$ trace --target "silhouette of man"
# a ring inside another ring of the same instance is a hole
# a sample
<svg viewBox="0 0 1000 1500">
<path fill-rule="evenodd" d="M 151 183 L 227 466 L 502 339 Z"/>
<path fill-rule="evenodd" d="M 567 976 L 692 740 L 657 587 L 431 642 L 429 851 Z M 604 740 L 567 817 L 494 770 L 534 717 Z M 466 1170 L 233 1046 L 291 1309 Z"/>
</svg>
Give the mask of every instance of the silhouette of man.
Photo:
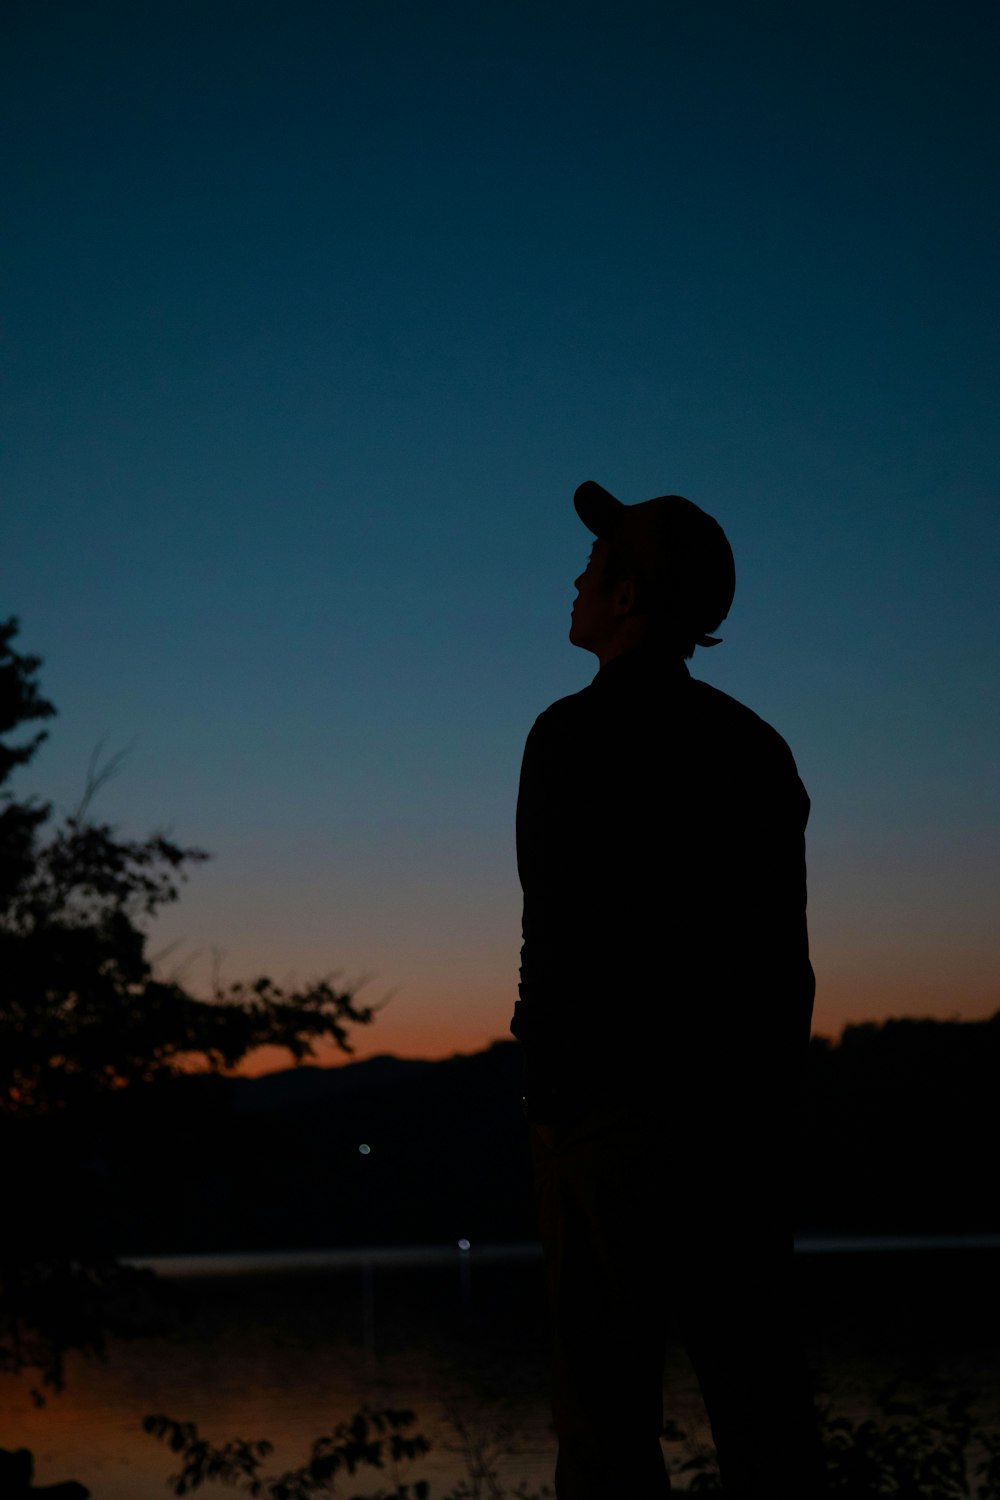
<svg viewBox="0 0 1000 1500">
<path fill-rule="evenodd" d="M 725 1494 L 733 1500 L 807 1500 L 824 1492 L 813 1407 L 799 1360 L 791 1312 L 791 1168 L 797 1084 L 808 1041 L 814 989 L 807 942 L 804 831 L 810 805 L 786 742 L 747 707 L 690 675 L 684 660 L 719 641 L 711 634 L 728 614 L 736 585 L 732 551 L 719 523 L 680 495 L 625 506 L 593 481 L 574 495 L 577 514 L 596 538 L 573 605 L 570 641 L 598 657 L 601 669 L 588 687 L 551 705 L 535 722 L 525 746 L 517 810 L 518 867 L 524 894 L 521 981 L 511 1029 L 522 1043 L 553 1333 L 553 1409 L 559 1445 L 555 1486 L 559 1500 L 659 1500 L 671 1490 L 661 1450 L 663 1361 L 670 1330 L 678 1332 L 690 1354 L 709 1413 Z"/>
</svg>

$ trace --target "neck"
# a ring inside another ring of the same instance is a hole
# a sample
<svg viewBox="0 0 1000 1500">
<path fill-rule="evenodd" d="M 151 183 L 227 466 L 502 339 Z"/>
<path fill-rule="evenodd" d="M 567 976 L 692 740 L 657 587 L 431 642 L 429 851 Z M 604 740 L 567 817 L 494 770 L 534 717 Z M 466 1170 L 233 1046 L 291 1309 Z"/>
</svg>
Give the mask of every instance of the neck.
<svg viewBox="0 0 1000 1500">
<path fill-rule="evenodd" d="M 626 653 L 637 649 L 649 643 L 647 633 L 643 624 L 635 616 L 629 616 L 621 621 L 613 636 L 595 649 L 601 668 L 605 667 L 608 663 Z"/>
<path fill-rule="evenodd" d="M 630 644 L 620 644 L 616 648 L 597 654 L 602 670 L 611 663 L 627 656 L 636 660 L 637 666 L 640 660 L 656 664 L 667 670 L 672 664 L 683 669 L 687 674 L 687 665 L 680 650 L 672 648 L 661 641 L 644 634 L 640 639 Z"/>
</svg>

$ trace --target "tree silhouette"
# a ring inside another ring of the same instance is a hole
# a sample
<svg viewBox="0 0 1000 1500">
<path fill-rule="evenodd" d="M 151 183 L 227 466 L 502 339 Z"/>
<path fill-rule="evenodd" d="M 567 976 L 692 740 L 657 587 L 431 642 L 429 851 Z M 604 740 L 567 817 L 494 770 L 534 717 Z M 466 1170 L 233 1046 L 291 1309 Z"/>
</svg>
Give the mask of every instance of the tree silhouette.
<svg viewBox="0 0 1000 1500">
<path fill-rule="evenodd" d="M 48 734 L 44 729 L 13 745 L 6 737 L 57 712 L 37 687 L 40 658 L 15 650 L 18 622 L 11 618 L 0 626 L 0 1149 L 12 1169 L 5 1183 L 6 1229 L 0 1249 L 0 1370 L 38 1369 L 44 1384 L 59 1389 L 69 1348 L 101 1352 L 107 1332 L 148 1325 L 148 1275 L 120 1265 L 113 1246 L 102 1242 L 91 1208 L 100 1191 L 86 1144 L 102 1100 L 124 1089 L 150 1089 L 192 1066 L 214 1071 L 231 1068 L 260 1046 L 284 1047 L 296 1062 L 312 1056 L 319 1041 L 350 1053 L 349 1028 L 371 1022 L 376 1007 L 355 1004 L 356 991 L 322 979 L 300 991 L 287 992 L 266 977 L 217 989 L 209 1000 L 197 999 L 175 980 L 158 978 L 146 950 L 148 921 L 176 897 L 189 867 L 208 857 L 202 850 L 181 846 L 159 831 L 142 840 L 128 840 L 90 815 L 93 798 L 112 766 L 92 768 L 81 804 L 73 814 L 53 822 L 51 805 L 32 797 L 17 799 L 5 783 L 31 760 Z M 67 1152 L 65 1120 L 71 1117 L 76 1148 Z"/>
</svg>

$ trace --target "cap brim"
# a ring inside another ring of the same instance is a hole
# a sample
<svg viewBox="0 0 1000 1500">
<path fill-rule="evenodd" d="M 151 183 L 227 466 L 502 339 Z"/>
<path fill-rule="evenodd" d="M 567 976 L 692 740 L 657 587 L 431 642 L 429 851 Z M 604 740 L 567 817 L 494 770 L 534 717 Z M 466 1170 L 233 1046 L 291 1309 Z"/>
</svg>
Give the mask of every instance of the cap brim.
<svg viewBox="0 0 1000 1500">
<path fill-rule="evenodd" d="M 598 538 L 608 538 L 614 530 L 625 508 L 623 504 L 595 481 L 586 481 L 577 488 L 574 497 L 574 505 L 580 520 Z"/>
</svg>

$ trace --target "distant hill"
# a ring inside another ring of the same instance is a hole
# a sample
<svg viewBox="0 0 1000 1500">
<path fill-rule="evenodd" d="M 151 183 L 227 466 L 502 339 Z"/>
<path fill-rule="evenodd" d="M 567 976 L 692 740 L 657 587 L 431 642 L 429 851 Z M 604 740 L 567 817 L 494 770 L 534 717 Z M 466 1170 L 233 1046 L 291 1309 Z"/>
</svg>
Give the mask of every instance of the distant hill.
<svg viewBox="0 0 1000 1500">
<path fill-rule="evenodd" d="M 416 1243 L 523 1240 L 535 1235 L 528 1147 L 520 1106 L 520 1059 L 517 1044 L 502 1042 L 480 1053 L 427 1063 L 384 1056 L 332 1068 L 303 1066 L 253 1079 L 191 1076 L 106 1100 L 98 1119 L 46 1124 L 46 1135 L 63 1132 L 58 1150 L 73 1188 L 53 1193 L 59 1205 L 92 1227 L 93 1238 L 122 1253 L 150 1254 Z M 811 1045 L 801 1146 L 800 1229 L 898 1232 L 997 1229 L 996 1179 L 1000 1013 L 987 1022 L 906 1020 L 849 1028 L 838 1046 L 817 1040 Z"/>
<path fill-rule="evenodd" d="M 520 1104 L 520 1059 L 516 1043 L 501 1043 L 483 1052 L 436 1062 L 406 1061 L 388 1055 L 332 1068 L 300 1067 L 254 1079 L 186 1078 L 133 1103 L 127 1130 L 103 1137 L 102 1154 L 111 1181 L 116 1243 L 137 1252 L 254 1249 L 531 1238 L 533 1231 L 529 1157 Z"/>
<path fill-rule="evenodd" d="M 802 1162 L 803 1185 L 799 1216 L 802 1227 L 866 1231 L 967 1231 L 1000 1229 L 1000 1210 L 996 1188 L 1000 1143 L 1000 1011 L 985 1021 L 969 1022 L 906 1018 L 848 1027 L 837 1046 L 816 1038 L 811 1045 L 805 1102 Z"/>
</svg>

